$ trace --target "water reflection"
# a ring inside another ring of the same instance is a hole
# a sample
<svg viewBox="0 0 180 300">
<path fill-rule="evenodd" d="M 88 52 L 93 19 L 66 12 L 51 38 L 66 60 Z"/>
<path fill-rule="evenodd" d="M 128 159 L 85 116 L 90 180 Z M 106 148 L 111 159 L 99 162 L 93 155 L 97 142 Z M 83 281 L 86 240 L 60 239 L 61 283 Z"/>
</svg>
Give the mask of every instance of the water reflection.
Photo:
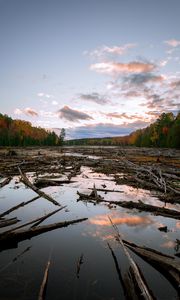
<svg viewBox="0 0 180 300">
<path fill-rule="evenodd" d="M 117 214 L 110 215 L 112 222 L 117 225 L 124 225 L 124 224 L 128 226 L 138 226 L 145 227 L 150 225 L 154 223 L 154 219 L 153 221 L 152 218 L 148 216 L 138 216 L 130 215 L 126 213 L 121 213 L 119 217 Z M 108 217 L 108 215 L 99 215 L 89 219 L 89 221 L 91 224 L 103 226 L 112 226 Z"/>
</svg>

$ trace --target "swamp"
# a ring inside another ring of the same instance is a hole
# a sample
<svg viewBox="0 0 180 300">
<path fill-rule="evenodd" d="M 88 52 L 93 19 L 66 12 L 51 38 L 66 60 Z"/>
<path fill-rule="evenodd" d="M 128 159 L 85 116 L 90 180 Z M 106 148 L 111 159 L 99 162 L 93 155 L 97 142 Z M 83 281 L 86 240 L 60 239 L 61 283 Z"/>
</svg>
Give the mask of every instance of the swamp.
<svg viewBox="0 0 180 300">
<path fill-rule="evenodd" d="M 180 289 L 180 150 L 168 149 L 126 147 L 84 147 L 64 147 L 0 148 L 0 299 L 17 299 L 76 300 L 159 299 L 165 300 L 179 299 Z"/>
</svg>

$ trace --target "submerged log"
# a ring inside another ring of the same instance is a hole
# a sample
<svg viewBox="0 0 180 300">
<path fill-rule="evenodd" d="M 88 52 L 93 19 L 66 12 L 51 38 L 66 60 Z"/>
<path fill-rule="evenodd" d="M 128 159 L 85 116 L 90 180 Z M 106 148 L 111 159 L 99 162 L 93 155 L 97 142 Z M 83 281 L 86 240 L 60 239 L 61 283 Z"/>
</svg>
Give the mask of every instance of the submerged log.
<svg viewBox="0 0 180 300">
<path fill-rule="evenodd" d="M 30 226 L 33 227 L 37 226 L 45 220 L 59 211 L 66 207 L 65 205 L 64 207 L 62 207 L 52 212 L 49 212 L 51 213 L 45 215 L 45 216 L 37 218 L 31 221 L 29 221 L 23 224 L 13 228 L 7 231 L 3 232 L 3 234 L 7 234 L 8 232 L 8 234 L 15 231 L 27 226 L 32 224 L 34 225 Z M 34 224 L 32 223 L 36 223 Z"/>
<path fill-rule="evenodd" d="M 4 213 L 0 214 L 0 218 L 3 217 L 8 214 L 18 209 L 19 208 L 29 204 L 30 203 L 40 198 L 40 196 L 37 196 L 35 197 L 30 200 L 26 202 L 22 202 L 19 204 L 15 206 L 14 206 L 6 211 Z"/>
<path fill-rule="evenodd" d="M 146 204 L 139 200 L 139 202 L 127 201 L 116 201 L 104 200 L 103 198 L 99 198 L 98 201 L 96 199 L 89 196 L 88 195 L 77 192 L 78 196 L 79 194 L 79 199 L 76 201 L 83 201 L 95 203 L 99 203 L 101 202 L 116 205 L 120 206 L 124 208 L 133 209 L 137 209 L 140 211 L 145 211 L 153 213 L 155 215 L 160 215 L 164 217 L 172 218 L 180 220 L 180 212 L 175 210 L 169 209 L 162 207 L 155 206 L 148 204 Z"/>
<path fill-rule="evenodd" d="M 39 235 L 43 233 L 47 232 L 60 228 L 66 227 L 70 225 L 82 222 L 88 219 L 89 218 L 80 218 L 82 219 L 77 219 L 69 221 L 60 222 L 52 224 L 41 226 L 30 228 L 26 230 L 19 231 L 5 234 L 0 234 L 0 251 L 7 249 L 12 248 L 17 246 L 18 242 L 20 242 L 27 239 L 31 239 L 31 238 Z"/>
<path fill-rule="evenodd" d="M 180 262 L 175 260 L 174 257 L 165 254 L 160 252 L 153 249 L 142 246 L 139 246 L 135 244 L 125 240 L 123 240 L 124 245 L 146 261 L 165 276 L 173 285 L 180 293 Z"/>
<path fill-rule="evenodd" d="M 22 172 L 20 168 L 18 168 L 19 171 L 21 176 L 21 180 L 26 186 L 30 188 L 39 195 L 39 196 L 44 198 L 56 205 L 61 206 L 59 203 L 50 196 L 44 192 L 40 190 L 35 186 L 31 183 L 24 173 Z"/>
<path fill-rule="evenodd" d="M 42 300 L 45 299 L 45 293 L 47 285 L 49 271 L 50 265 L 50 260 L 48 260 L 47 265 L 45 269 L 43 280 L 41 285 L 39 293 L 38 300 Z"/>
<path fill-rule="evenodd" d="M 115 238 L 117 241 L 121 246 L 129 262 L 130 266 L 130 270 L 131 274 L 134 278 L 135 284 L 138 288 L 140 292 L 141 298 L 142 299 L 147 300 L 151 300 L 155 299 L 152 295 L 152 293 L 149 288 L 144 278 L 141 274 L 141 272 L 138 266 L 133 259 L 129 253 L 123 241 L 120 236 L 117 226 L 114 224 L 113 223 L 110 217 L 109 218 L 109 219 L 115 231 Z"/>
<path fill-rule="evenodd" d="M 76 269 L 76 274 L 77 278 L 79 278 L 81 266 L 84 262 L 83 260 L 84 256 L 82 253 L 78 259 Z"/>
<path fill-rule="evenodd" d="M 19 221 L 16 217 L 14 218 L 8 219 L 4 219 L 0 220 L 0 228 L 5 227 L 18 223 L 20 220 Z"/>
</svg>

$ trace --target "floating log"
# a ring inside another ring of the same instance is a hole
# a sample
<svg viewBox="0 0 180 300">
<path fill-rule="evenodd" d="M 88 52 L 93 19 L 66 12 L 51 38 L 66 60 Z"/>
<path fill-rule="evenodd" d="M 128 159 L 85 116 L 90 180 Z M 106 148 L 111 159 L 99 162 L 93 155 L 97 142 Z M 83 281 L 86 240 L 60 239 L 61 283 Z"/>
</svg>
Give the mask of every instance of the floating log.
<svg viewBox="0 0 180 300">
<path fill-rule="evenodd" d="M 6 219 L 0 220 L 0 228 L 5 227 L 18 223 L 20 220 L 19 220 L 15 217 L 16 218 Z"/>
<path fill-rule="evenodd" d="M 50 260 L 48 260 L 45 270 L 43 280 L 41 285 L 39 294 L 38 299 L 39 300 L 44 300 L 45 298 L 45 293 L 47 285 L 48 279 L 49 270 L 50 266 Z"/>
<path fill-rule="evenodd" d="M 84 262 L 83 259 L 84 257 L 82 253 L 78 259 L 77 264 L 76 275 L 78 279 L 79 277 L 81 266 Z"/>
<path fill-rule="evenodd" d="M 0 188 L 4 187 L 5 185 L 9 184 L 12 178 L 10 177 L 7 178 L 3 180 L 5 181 L 0 182 Z"/>
<path fill-rule="evenodd" d="M 19 167 L 18 168 L 19 172 L 21 176 L 21 180 L 24 184 L 30 188 L 39 195 L 39 196 L 44 198 L 56 205 L 61 206 L 59 203 L 50 196 L 44 192 L 40 190 L 35 186 L 31 183 L 24 173 L 23 173 Z"/>
<path fill-rule="evenodd" d="M 41 234 L 47 232 L 60 228 L 69 226 L 70 225 L 82 222 L 88 219 L 89 218 L 80 218 L 82 219 L 77 219 L 69 221 L 60 222 L 52 224 L 41 226 L 30 228 L 26 230 L 19 231 L 5 234 L 0 234 L 0 251 L 14 247 L 16 247 L 18 243 L 19 242 L 27 239 L 31 239 L 31 238 Z"/>
<path fill-rule="evenodd" d="M 151 300 L 156 299 L 150 294 L 152 293 L 149 289 L 149 288 L 142 275 L 138 266 L 130 255 L 123 241 L 120 236 L 117 226 L 113 223 L 110 217 L 109 218 L 109 219 L 115 231 L 115 238 L 121 246 L 122 247 L 127 258 L 129 262 L 132 275 L 134 278 L 136 285 L 140 291 L 140 296 L 141 294 L 142 299 L 147 300 Z"/>
<path fill-rule="evenodd" d="M 146 261 L 165 276 L 173 285 L 180 293 L 180 262 L 175 260 L 173 256 L 170 256 L 160 252 L 153 249 L 142 246 L 139 246 L 135 244 L 125 240 L 123 240 L 124 245 Z"/>
<path fill-rule="evenodd" d="M 89 197 L 88 195 L 77 192 L 78 196 L 79 194 L 79 199 L 76 201 L 83 201 L 95 203 L 100 203 L 100 202 L 112 204 L 120 206 L 124 208 L 133 209 L 137 209 L 141 211 L 145 211 L 153 213 L 155 215 L 160 215 L 164 217 L 172 218 L 180 220 L 180 212 L 175 210 L 169 209 L 162 207 L 155 206 L 148 204 L 146 204 L 139 200 L 139 202 L 127 201 L 116 201 L 104 200 L 103 198 L 99 198 L 97 202 L 96 198 Z"/>
<path fill-rule="evenodd" d="M 12 232 L 27 226 L 32 224 L 34 225 L 30 226 L 33 227 L 37 226 L 41 223 L 46 219 L 59 211 L 66 207 L 65 205 L 64 207 L 62 207 L 42 217 L 37 218 L 31 221 L 27 222 L 23 224 L 13 228 L 7 231 L 3 232 L 3 234 L 11 233 Z M 32 223 L 36 223 L 34 224 Z"/>
<path fill-rule="evenodd" d="M 0 214 L 0 218 L 3 217 L 8 214 L 18 209 L 19 208 L 29 204 L 30 203 L 40 198 L 40 196 L 37 196 L 35 197 L 30 200 L 26 202 L 22 202 L 19 204 L 15 206 L 14 206 L 6 211 L 4 213 Z"/>
</svg>

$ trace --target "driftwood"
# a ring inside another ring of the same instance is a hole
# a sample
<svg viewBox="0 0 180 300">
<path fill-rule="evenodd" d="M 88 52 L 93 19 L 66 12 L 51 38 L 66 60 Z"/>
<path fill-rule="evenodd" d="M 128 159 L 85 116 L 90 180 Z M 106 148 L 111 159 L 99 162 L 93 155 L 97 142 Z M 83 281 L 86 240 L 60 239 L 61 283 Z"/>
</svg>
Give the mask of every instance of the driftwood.
<svg viewBox="0 0 180 300">
<path fill-rule="evenodd" d="M 130 269 L 135 281 L 136 285 L 137 285 L 139 290 L 140 290 L 140 294 L 144 300 L 153 300 L 154 298 L 151 294 L 151 292 L 148 287 L 140 271 L 138 266 L 132 258 L 127 250 L 127 249 L 123 241 L 120 236 L 117 226 L 114 224 L 113 223 L 110 217 L 109 218 L 109 219 L 115 231 L 115 237 L 116 239 L 123 249 L 126 256 L 128 260 L 130 265 Z"/>
<path fill-rule="evenodd" d="M 7 268 L 15 262 L 22 256 L 31 249 L 31 246 L 28 247 L 22 252 L 15 257 L 8 263 L 3 267 L 0 269 L 0 273 L 7 269 Z"/>
<path fill-rule="evenodd" d="M 14 218 L 8 219 L 4 219 L 0 220 L 0 228 L 5 227 L 18 223 L 20 220 L 19 221 L 16 217 Z"/>
<path fill-rule="evenodd" d="M 87 195 L 82 193 L 81 194 L 78 190 L 77 193 L 79 196 L 78 202 L 80 200 L 85 200 L 86 202 L 86 199 L 91 201 L 94 202 L 102 202 L 104 198 L 100 195 L 98 195 L 97 190 L 95 186 L 95 184 L 94 184 L 92 192 L 91 191 L 90 195 Z"/>
<path fill-rule="evenodd" d="M 130 241 L 123 240 L 124 245 L 130 249 L 135 253 L 146 261 L 150 264 L 160 272 L 173 284 L 175 288 L 179 291 L 180 287 L 180 263 L 174 259 L 174 257 L 165 254 L 160 252 L 153 249 L 142 246 L 139 246 L 133 243 L 128 242 Z"/>
<path fill-rule="evenodd" d="M 84 257 L 82 253 L 81 255 L 78 259 L 76 269 L 76 275 L 78 279 L 79 277 L 81 266 L 82 265 L 84 261 L 83 260 Z"/>
<path fill-rule="evenodd" d="M 21 176 L 21 180 L 24 184 L 30 188 L 39 195 L 39 196 L 44 198 L 56 205 L 60 206 L 60 204 L 50 196 L 44 192 L 40 190 L 32 184 L 26 176 L 21 170 L 22 169 L 18 168 L 19 171 Z"/>
<path fill-rule="evenodd" d="M 38 300 L 44 300 L 45 298 L 45 293 L 47 285 L 49 271 L 50 265 L 50 260 L 48 260 L 47 265 L 45 269 L 43 280 L 41 285 L 39 293 Z"/>
<path fill-rule="evenodd" d="M 62 207 L 42 217 L 37 218 L 31 221 L 27 222 L 23 224 L 13 228 L 7 231 L 3 232 L 3 234 L 5 234 L 10 233 L 22 228 L 27 226 L 33 224 L 32 226 L 30 227 L 35 227 L 39 225 L 41 223 L 46 219 L 53 215 L 59 211 L 66 207 L 65 205 L 64 207 Z M 34 224 L 32 223 L 36 223 Z"/>
<path fill-rule="evenodd" d="M 43 233 L 51 231 L 59 228 L 66 227 L 70 225 L 82 222 L 88 219 L 89 218 L 80 218 L 82 219 L 78 219 L 69 221 L 60 222 L 52 224 L 41 226 L 30 228 L 26 230 L 19 231 L 5 234 L 0 234 L 0 251 L 11 248 L 16 247 L 17 247 L 18 242 L 34 237 Z"/>
<path fill-rule="evenodd" d="M 137 209 L 141 211 L 145 211 L 153 213 L 155 215 L 160 215 L 164 217 L 172 218 L 180 220 L 180 212 L 175 210 L 169 209 L 162 207 L 155 206 L 148 204 L 146 204 L 141 201 L 137 202 L 129 201 L 115 201 L 105 200 L 102 198 L 98 198 L 98 200 L 95 200 L 97 199 L 90 196 L 92 195 L 88 195 L 77 192 L 78 196 L 79 194 L 79 199 L 76 201 L 82 201 L 91 202 L 96 204 L 101 202 L 111 204 L 120 206 L 124 208 L 133 209 Z"/>
<path fill-rule="evenodd" d="M 123 193 L 123 191 L 110 189 L 104 189 L 96 188 L 96 191 L 101 191 L 106 193 L 109 192 L 122 193 Z M 89 190 L 93 190 L 93 188 L 88 188 Z"/>
<path fill-rule="evenodd" d="M 4 213 L 0 214 L 0 218 L 5 216 L 6 215 L 7 215 L 12 212 L 18 209 L 19 208 L 29 204 L 30 203 L 40 198 L 40 196 L 37 196 L 33 198 L 32 199 L 26 202 L 22 202 L 19 204 L 15 206 L 14 206 L 6 211 Z"/>
<path fill-rule="evenodd" d="M 123 291 L 126 299 L 128 299 L 127 294 L 127 290 L 125 282 L 122 276 L 121 271 L 119 266 L 118 261 L 114 252 L 112 248 L 108 242 L 107 244 L 108 246 L 112 255 L 113 260 L 115 265 L 116 271 L 120 282 L 123 288 Z"/>
<path fill-rule="evenodd" d="M 50 179 L 49 179 L 40 178 L 36 180 L 34 184 L 35 187 L 39 188 L 43 188 L 51 186 L 58 186 L 60 185 L 74 183 L 75 181 L 66 180 Z"/>
<path fill-rule="evenodd" d="M 0 188 L 4 187 L 5 185 L 9 184 L 12 178 L 10 177 L 7 178 L 3 180 L 5 181 L 0 182 Z"/>
</svg>

